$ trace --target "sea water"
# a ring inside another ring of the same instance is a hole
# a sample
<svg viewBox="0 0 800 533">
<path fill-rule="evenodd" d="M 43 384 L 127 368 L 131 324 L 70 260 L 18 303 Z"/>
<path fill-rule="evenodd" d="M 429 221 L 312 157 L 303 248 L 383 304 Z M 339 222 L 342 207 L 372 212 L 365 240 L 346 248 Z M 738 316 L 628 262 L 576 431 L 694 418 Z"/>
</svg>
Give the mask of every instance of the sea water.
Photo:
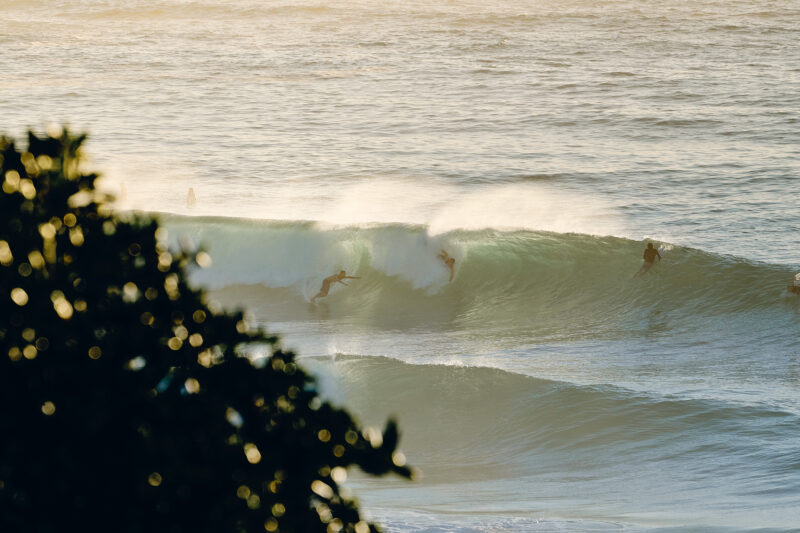
<svg viewBox="0 0 800 533">
<path fill-rule="evenodd" d="M 800 525 L 800 299 L 785 290 L 800 268 L 798 186 L 800 173 L 800 4 L 795 0 L 620 0 L 382 1 L 168 0 L 3 0 L 0 4 L 0 127 L 17 138 L 55 122 L 89 134 L 86 167 L 104 172 L 104 188 L 117 196 L 115 209 L 159 215 L 174 246 L 205 247 L 214 264 L 190 275 L 221 306 L 245 308 L 256 324 L 275 332 L 315 375 L 325 396 L 350 408 L 364 424 L 381 425 L 391 414 L 400 420 L 402 451 L 422 475 L 418 480 L 372 479 L 352 471 L 348 483 L 367 514 L 391 532 L 606 530 L 790 530 Z M 311 305 L 323 278 L 342 269 L 358 277 Z M 635 278 L 646 242 L 654 242 L 663 257 L 645 276 Z M 444 249 L 456 260 L 453 281 L 438 254 Z"/>
</svg>

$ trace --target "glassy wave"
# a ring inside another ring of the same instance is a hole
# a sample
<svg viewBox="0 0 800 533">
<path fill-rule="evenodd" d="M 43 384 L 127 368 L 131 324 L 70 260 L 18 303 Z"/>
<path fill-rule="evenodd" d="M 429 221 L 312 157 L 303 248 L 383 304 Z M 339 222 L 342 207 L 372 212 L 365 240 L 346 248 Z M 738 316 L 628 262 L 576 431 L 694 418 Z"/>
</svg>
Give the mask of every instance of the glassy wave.
<svg viewBox="0 0 800 533">
<path fill-rule="evenodd" d="M 327 393 L 346 395 L 367 421 L 379 424 L 388 409 L 399 417 L 402 426 L 414 428 L 403 436 L 404 451 L 423 471 L 421 481 L 428 499 L 418 507 L 471 509 L 464 515 L 486 519 L 498 505 L 508 505 L 519 516 L 536 515 L 537 503 L 547 499 L 551 516 L 582 521 L 577 524 L 518 524 L 521 530 L 594 529 L 594 524 L 616 516 L 615 527 L 715 527 L 736 529 L 758 527 L 784 528 L 800 519 L 797 476 L 800 471 L 800 452 L 786 447 L 787 440 L 800 438 L 799 415 L 764 404 L 756 405 L 635 392 L 608 385 L 585 386 L 526 377 L 490 368 L 456 368 L 439 365 L 409 365 L 382 357 L 341 356 L 309 362 L 322 373 L 335 376 L 339 390 Z M 395 509 L 387 521 L 400 531 L 414 523 L 414 503 L 403 509 Z M 403 501 L 414 502 L 413 487 L 371 485 L 368 490 L 398 494 Z M 768 497 L 775 513 L 752 514 L 752 500 Z M 516 491 L 497 493 L 488 488 L 508 484 Z M 489 519 L 479 530 L 504 529 Z M 638 500 L 637 513 L 629 513 L 626 501 Z M 362 490 L 369 499 L 380 498 Z"/>
</svg>

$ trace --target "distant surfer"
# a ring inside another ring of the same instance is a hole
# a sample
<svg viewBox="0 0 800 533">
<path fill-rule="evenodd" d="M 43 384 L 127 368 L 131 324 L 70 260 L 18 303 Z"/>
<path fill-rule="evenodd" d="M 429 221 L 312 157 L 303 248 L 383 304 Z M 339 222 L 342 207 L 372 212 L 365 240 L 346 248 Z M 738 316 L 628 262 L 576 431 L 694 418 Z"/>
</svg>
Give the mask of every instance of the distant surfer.
<svg viewBox="0 0 800 533">
<path fill-rule="evenodd" d="M 788 292 L 793 294 L 800 295 L 800 273 L 796 274 L 792 283 L 787 288 Z"/>
<path fill-rule="evenodd" d="M 447 267 L 448 267 L 450 272 L 449 281 L 452 281 L 454 274 L 454 267 L 455 259 L 449 256 L 449 254 L 444 250 L 437 256 L 442 259 Z"/>
<path fill-rule="evenodd" d="M 661 260 L 661 256 L 658 250 L 654 247 L 652 243 L 648 243 L 647 247 L 644 252 L 643 256 L 644 262 L 641 268 L 636 273 L 633 277 L 638 277 L 645 274 L 653 265 L 657 256 L 659 260 Z"/>
<path fill-rule="evenodd" d="M 327 296 L 330 289 L 332 283 L 337 282 L 347 286 L 350 286 L 342 280 L 347 279 L 359 279 L 359 277 L 347 276 L 345 270 L 341 270 L 338 274 L 335 274 L 324 279 L 320 290 L 311 300 L 312 305 L 318 297 L 319 298 Z"/>
</svg>

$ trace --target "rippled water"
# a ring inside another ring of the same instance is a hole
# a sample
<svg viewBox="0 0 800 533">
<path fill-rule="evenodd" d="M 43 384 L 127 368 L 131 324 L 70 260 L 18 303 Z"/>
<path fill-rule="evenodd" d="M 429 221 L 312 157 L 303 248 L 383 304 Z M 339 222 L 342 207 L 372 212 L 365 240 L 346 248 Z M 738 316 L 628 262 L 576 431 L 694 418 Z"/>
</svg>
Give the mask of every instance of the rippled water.
<svg viewBox="0 0 800 533">
<path fill-rule="evenodd" d="M 0 109 L 7 129 L 17 133 L 55 119 L 93 134 L 92 156 L 115 177 L 128 181 L 128 191 L 140 206 L 167 209 L 182 202 L 187 186 L 194 186 L 216 214 L 233 214 L 242 208 L 251 216 L 270 217 L 264 206 L 282 202 L 288 194 L 326 210 L 325 198 L 336 198 L 339 186 L 379 179 L 417 179 L 460 187 L 534 180 L 556 183 L 563 192 L 594 196 L 626 220 L 629 235 L 661 238 L 769 262 L 796 263 L 798 142 L 800 97 L 800 51 L 796 45 L 800 8 L 796 1 L 608 2 L 405 2 L 397 7 L 383 2 L 127 1 L 117 0 L 13 1 L 3 7 Z M 154 173 L 160 180 L 144 186 Z"/>
<path fill-rule="evenodd" d="M 526 531 L 679 528 L 790 529 L 800 523 L 800 451 L 797 445 L 800 362 L 798 302 L 783 291 L 800 265 L 798 257 L 800 154 L 800 4 L 796 1 L 443 1 L 69 0 L 5 0 L 0 3 L 0 127 L 14 136 L 56 121 L 90 133 L 89 165 L 103 170 L 120 208 L 178 214 L 164 219 L 172 231 L 209 246 L 216 265 L 195 278 L 225 304 L 246 306 L 319 372 L 326 389 L 372 422 L 398 412 L 408 459 L 428 473 L 417 485 L 356 479 L 353 487 L 389 531 Z M 361 284 L 333 293 L 319 309 L 306 303 L 328 270 L 346 268 L 364 274 Z M 654 240 L 668 253 L 653 274 L 636 284 L 629 276 L 638 268 L 644 239 Z M 431 257 L 443 245 L 453 252 L 459 268 L 452 285 Z M 186 205 L 189 187 L 198 203 Z"/>
</svg>

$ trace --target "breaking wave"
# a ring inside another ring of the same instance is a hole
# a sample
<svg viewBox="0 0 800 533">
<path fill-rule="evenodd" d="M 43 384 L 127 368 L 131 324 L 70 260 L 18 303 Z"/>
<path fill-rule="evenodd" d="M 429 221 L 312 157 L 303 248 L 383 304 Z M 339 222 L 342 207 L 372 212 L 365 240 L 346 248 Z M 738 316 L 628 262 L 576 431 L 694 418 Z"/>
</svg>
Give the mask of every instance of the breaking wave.
<svg viewBox="0 0 800 533">
<path fill-rule="evenodd" d="M 308 303 L 320 287 L 322 279 L 340 270 L 361 278 L 349 281 L 350 287 L 334 286 L 323 303 L 343 315 L 383 317 L 389 322 L 419 315 L 421 322 L 461 327 L 480 325 L 543 331 L 568 327 L 571 331 L 609 332 L 634 328 L 644 313 L 656 310 L 676 324 L 689 327 L 699 319 L 768 312 L 792 302 L 784 290 L 793 273 L 785 266 L 768 264 L 657 242 L 663 257 L 644 277 L 632 277 L 639 267 L 645 242 L 622 238 L 529 231 L 459 230 L 431 236 L 426 226 L 391 224 L 348 226 L 328 226 L 311 222 L 280 222 L 246 219 L 164 215 L 163 219 L 174 245 L 205 247 L 214 262 L 211 267 L 193 271 L 192 281 L 211 290 L 237 290 L 243 307 L 253 303 L 281 306 L 284 314 L 307 311 Z M 453 279 L 438 254 L 443 250 L 456 259 Z"/>
</svg>

